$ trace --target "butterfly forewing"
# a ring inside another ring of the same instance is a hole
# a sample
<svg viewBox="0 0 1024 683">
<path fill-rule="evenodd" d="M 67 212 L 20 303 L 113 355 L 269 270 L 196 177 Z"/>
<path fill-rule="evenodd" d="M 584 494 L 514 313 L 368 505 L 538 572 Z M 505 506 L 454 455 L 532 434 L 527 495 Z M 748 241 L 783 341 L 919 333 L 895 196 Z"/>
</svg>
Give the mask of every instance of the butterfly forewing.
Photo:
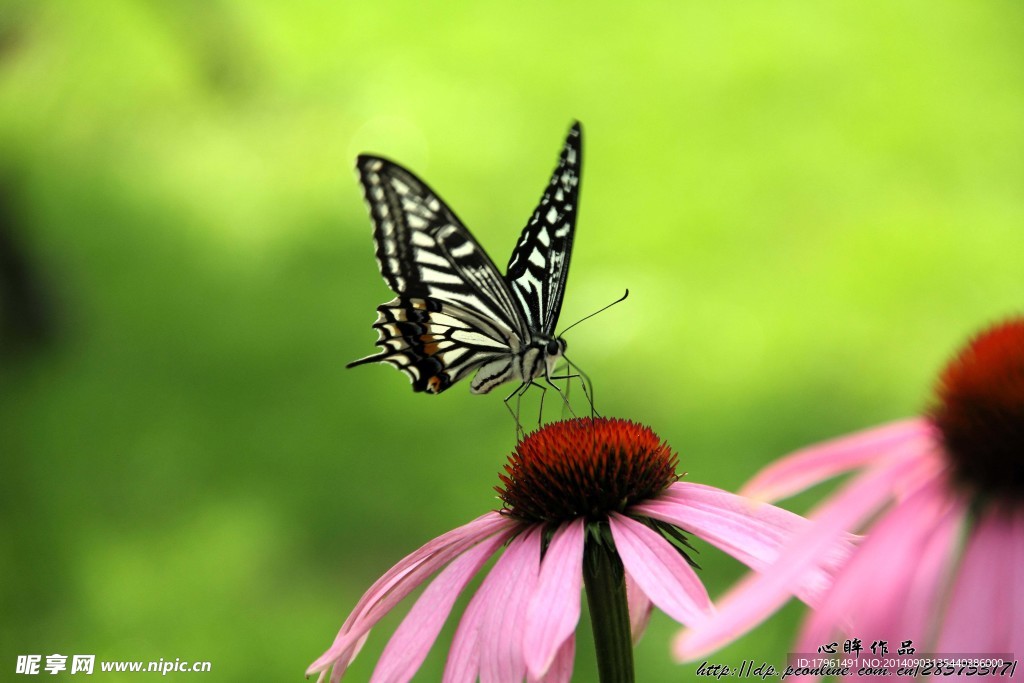
<svg viewBox="0 0 1024 683">
<path fill-rule="evenodd" d="M 580 179 L 581 135 L 578 123 L 569 132 L 557 167 L 539 205 L 523 231 L 504 277 L 452 210 L 425 183 L 408 170 L 384 158 L 362 155 L 356 164 L 374 225 L 377 262 L 387 285 L 399 296 L 377 308 L 378 353 L 350 363 L 348 367 L 369 362 L 388 362 L 409 376 L 415 390 L 437 393 L 479 369 L 471 385 L 474 393 L 485 393 L 511 378 L 531 382 L 562 354 L 547 351 L 561 306 L 572 243 Z"/>
<path fill-rule="evenodd" d="M 567 137 L 556 168 L 538 205 L 523 231 L 508 264 L 506 278 L 533 332 L 551 336 L 557 323 L 563 298 L 570 260 L 578 203 L 582 154 L 580 125 L 576 123 L 572 127 Z"/>
<path fill-rule="evenodd" d="M 523 329 L 525 325 L 495 265 L 450 208 L 420 179 L 404 168 L 386 159 L 364 155 L 358 158 L 358 168 L 375 228 L 376 255 L 380 270 L 389 287 L 398 294 L 419 297 L 429 297 L 477 309 L 517 330 Z"/>
</svg>

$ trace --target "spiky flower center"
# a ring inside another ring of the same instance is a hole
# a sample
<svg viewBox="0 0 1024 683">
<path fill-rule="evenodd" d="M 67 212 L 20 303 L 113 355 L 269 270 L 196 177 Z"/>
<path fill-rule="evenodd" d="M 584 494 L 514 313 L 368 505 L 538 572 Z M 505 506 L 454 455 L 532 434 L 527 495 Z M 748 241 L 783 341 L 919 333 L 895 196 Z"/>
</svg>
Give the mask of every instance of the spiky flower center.
<svg viewBox="0 0 1024 683">
<path fill-rule="evenodd" d="M 1016 317 L 981 332 L 951 361 L 939 378 L 937 389 L 939 401 L 932 411 L 932 419 L 938 427 L 960 482 L 984 498 L 1006 501 L 1024 501 L 1024 317 Z"/>
<path fill-rule="evenodd" d="M 626 420 L 599 418 L 578 418 L 549 424 L 526 437 L 510 456 L 497 491 L 507 513 L 532 522 L 560 522 L 582 517 L 589 520 L 602 520 L 612 511 L 622 511 L 632 504 L 651 498 L 677 479 L 675 472 L 677 457 L 666 443 L 649 428 Z"/>
</svg>

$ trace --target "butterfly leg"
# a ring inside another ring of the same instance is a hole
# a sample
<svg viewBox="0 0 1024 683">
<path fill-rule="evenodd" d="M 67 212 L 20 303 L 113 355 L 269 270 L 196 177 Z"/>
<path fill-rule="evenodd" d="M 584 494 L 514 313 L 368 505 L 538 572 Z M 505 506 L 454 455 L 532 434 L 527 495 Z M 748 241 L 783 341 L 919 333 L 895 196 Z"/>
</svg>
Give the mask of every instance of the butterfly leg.
<svg viewBox="0 0 1024 683">
<path fill-rule="evenodd" d="M 559 379 L 564 379 L 565 383 L 564 394 L 567 400 L 571 403 L 572 379 L 578 377 L 578 375 L 570 373 L 567 365 L 564 371 L 565 374 L 551 377 L 552 381 Z"/>
<path fill-rule="evenodd" d="M 589 404 L 592 418 L 602 416 L 595 409 L 593 384 L 588 375 L 584 372 L 574 363 L 566 357 L 563 356 L 568 366 L 574 373 L 558 377 L 558 379 L 564 378 L 568 379 L 577 376 L 580 380 L 581 387 Z"/>
<path fill-rule="evenodd" d="M 525 436 L 525 430 L 520 420 L 520 401 L 521 397 L 517 392 L 509 396 L 505 404 L 513 417 L 515 426 L 514 429 L 514 440 L 517 442 L 522 440 Z M 515 396 L 515 408 L 514 411 L 508 402 L 513 396 Z"/>
<path fill-rule="evenodd" d="M 521 396 L 524 396 L 531 386 L 538 387 L 541 391 L 539 403 L 537 426 L 538 430 L 541 426 L 543 421 L 543 416 L 544 402 L 546 397 L 547 387 L 532 380 L 523 385 L 521 393 Z"/>
<path fill-rule="evenodd" d="M 530 382 L 524 382 L 504 399 L 504 404 L 509 411 L 513 418 L 515 423 L 515 439 L 519 442 L 525 435 L 525 431 L 520 420 L 520 409 L 521 399 L 530 386 Z M 509 402 L 515 397 L 515 409 L 513 409 Z"/>
<path fill-rule="evenodd" d="M 553 381 L 557 379 L 563 379 L 563 376 L 549 375 L 545 368 L 545 382 L 556 391 L 562 400 L 564 406 L 573 417 L 577 417 L 577 416 L 568 399 L 567 391 L 564 391 Z M 546 387 L 543 387 L 546 391 Z"/>
<path fill-rule="evenodd" d="M 579 417 L 571 405 L 571 379 L 579 378 L 579 374 L 563 374 L 551 376 L 548 381 L 550 385 L 554 387 L 563 400 L 563 407 L 574 417 Z M 565 390 L 553 383 L 557 380 L 566 380 Z M 586 391 L 584 390 L 585 396 Z"/>
<path fill-rule="evenodd" d="M 572 384 L 570 380 L 579 377 L 579 375 L 574 373 L 570 373 L 567 365 L 563 370 L 565 374 L 553 375 L 549 378 L 549 382 L 553 383 L 556 380 L 566 380 L 564 391 L 560 389 L 560 393 L 564 393 L 565 398 L 571 402 L 571 390 Z M 575 417 L 574 410 L 573 413 Z"/>
</svg>

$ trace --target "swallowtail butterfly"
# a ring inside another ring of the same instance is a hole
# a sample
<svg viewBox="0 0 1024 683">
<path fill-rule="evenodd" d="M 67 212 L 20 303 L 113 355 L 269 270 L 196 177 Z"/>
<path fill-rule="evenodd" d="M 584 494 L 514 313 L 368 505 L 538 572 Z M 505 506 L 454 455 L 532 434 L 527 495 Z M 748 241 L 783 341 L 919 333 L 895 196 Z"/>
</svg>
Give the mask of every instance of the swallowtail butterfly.
<svg viewBox="0 0 1024 683">
<path fill-rule="evenodd" d="M 388 362 L 409 376 L 414 390 L 437 394 L 476 371 L 470 387 L 473 393 L 486 393 L 506 382 L 518 379 L 523 387 L 542 376 L 550 380 L 557 362 L 562 359 L 567 343 L 554 334 L 566 286 L 577 212 L 582 156 L 582 133 L 578 121 L 570 128 L 553 175 L 512 254 L 504 276 L 451 209 L 428 185 L 407 169 L 382 157 L 359 155 L 357 169 L 373 223 L 377 262 L 382 276 L 397 296 L 379 307 L 375 324 L 380 352 L 349 363 L 348 367 L 374 362 Z"/>
</svg>

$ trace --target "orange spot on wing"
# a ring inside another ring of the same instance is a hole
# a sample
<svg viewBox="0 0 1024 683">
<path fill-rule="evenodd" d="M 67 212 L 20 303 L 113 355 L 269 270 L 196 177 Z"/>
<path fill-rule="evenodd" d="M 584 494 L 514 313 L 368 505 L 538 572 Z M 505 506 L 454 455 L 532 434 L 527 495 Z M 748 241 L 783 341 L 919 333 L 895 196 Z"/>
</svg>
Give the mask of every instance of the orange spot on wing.
<svg viewBox="0 0 1024 683">
<path fill-rule="evenodd" d="M 430 333 L 420 335 L 420 340 L 423 345 L 423 352 L 429 356 L 433 356 L 439 351 L 438 344 Z"/>
</svg>

